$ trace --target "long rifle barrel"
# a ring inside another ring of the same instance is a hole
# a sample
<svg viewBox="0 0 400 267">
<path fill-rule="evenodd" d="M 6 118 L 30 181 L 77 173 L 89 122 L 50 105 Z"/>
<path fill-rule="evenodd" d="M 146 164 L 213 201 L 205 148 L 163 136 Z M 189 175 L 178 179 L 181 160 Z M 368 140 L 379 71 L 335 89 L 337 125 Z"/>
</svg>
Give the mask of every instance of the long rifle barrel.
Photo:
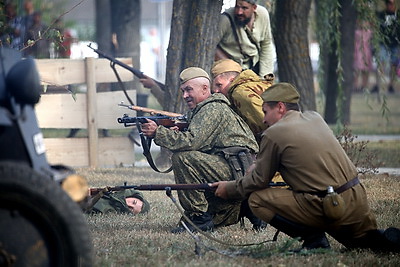
<svg viewBox="0 0 400 267">
<path fill-rule="evenodd" d="M 140 79 L 145 78 L 147 77 L 143 74 L 143 72 L 138 69 L 136 69 L 122 62 L 111 56 L 110 56 L 103 52 L 91 46 L 91 43 L 89 43 L 88 46 L 90 48 L 100 56 L 109 60 L 113 63 L 118 65 L 130 71 L 136 76 Z M 153 79 L 158 85 L 162 90 L 165 86 L 165 85 L 158 81 L 154 79 Z"/>
<path fill-rule="evenodd" d="M 211 184 L 207 183 L 203 183 L 201 184 L 158 184 L 136 185 L 129 185 L 110 187 L 107 188 L 107 191 L 121 191 L 127 189 L 133 189 L 141 191 L 152 191 L 175 190 L 209 190 L 213 191 L 217 188 L 211 186 Z M 272 187 L 287 186 L 287 184 L 283 182 L 270 182 L 268 185 Z M 104 190 L 104 188 L 90 188 L 91 195 Z"/>
</svg>

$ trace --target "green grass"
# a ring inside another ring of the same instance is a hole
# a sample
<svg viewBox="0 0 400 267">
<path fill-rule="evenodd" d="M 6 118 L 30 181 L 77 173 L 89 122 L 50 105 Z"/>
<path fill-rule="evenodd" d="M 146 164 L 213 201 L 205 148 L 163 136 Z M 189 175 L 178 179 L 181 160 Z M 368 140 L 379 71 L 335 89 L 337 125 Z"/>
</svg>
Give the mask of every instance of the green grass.
<svg viewBox="0 0 400 267">
<path fill-rule="evenodd" d="M 301 246 L 300 242 L 292 240 L 284 234 L 280 233 L 276 242 L 267 242 L 262 245 L 246 247 L 224 246 L 200 235 L 199 249 L 201 255 L 195 254 L 196 240 L 187 233 L 177 234 L 171 234 L 169 229 L 174 228 L 180 217 L 180 213 L 172 202 L 163 191 L 147 191 L 143 194 L 151 204 L 151 210 L 148 214 L 135 216 L 125 215 L 85 215 L 93 239 L 95 259 L 94 266 L 247 266 L 400 266 L 400 256 L 393 254 L 374 254 L 367 250 L 343 251 L 344 247 L 333 239 L 328 236 L 333 250 L 324 253 L 318 252 L 302 254 L 292 254 L 284 247 L 289 244 L 292 249 Z M 400 176 L 376 175 L 369 175 L 360 177 L 369 195 L 370 206 L 376 216 L 379 227 L 384 228 L 391 226 L 400 227 L 400 207 L 398 197 L 400 193 Z M 102 169 L 95 170 L 86 168 L 76 170 L 86 177 L 90 186 L 122 185 L 125 181 L 130 184 L 173 183 L 173 174 L 157 174 L 149 168 L 134 168 Z M 230 244 L 241 244 L 256 243 L 271 240 L 276 230 L 269 226 L 262 233 L 256 233 L 250 230 L 251 224 L 246 220 L 244 229 L 237 225 L 217 229 L 211 236 Z M 177 198 L 176 190 L 172 197 Z"/>
<path fill-rule="evenodd" d="M 354 94 L 352 98 L 351 111 L 351 122 L 350 127 L 354 134 L 400 134 L 400 94 L 386 95 L 379 97 L 375 94 L 370 95 Z"/>
<path fill-rule="evenodd" d="M 367 144 L 367 149 L 368 153 L 372 153 L 375 157 L 374 161 L 373 161 L 377 166 L 381 167 L 400 168 L 400 142 L 398 141 L 384 141 L 380 142 L 371 142 Z"/>
<path fill-rule="evenodd" d="M 400 120 L 398 119 L 400 115 L 400 94 L 394 94 L 382 95 L 362 93 L 352 94 L 350 113 L 351 111 L 350 120 L 348 127 L 354 134 L 361 135 L 383 135 L 400 134 Z M 322 115 L 324 108 L 322 105 L 322 101 L 317 101 L 318 105 L 317 109 Z M 335 130 L 336 126 L 331 124 L 331 129 Z"/>
</svg>

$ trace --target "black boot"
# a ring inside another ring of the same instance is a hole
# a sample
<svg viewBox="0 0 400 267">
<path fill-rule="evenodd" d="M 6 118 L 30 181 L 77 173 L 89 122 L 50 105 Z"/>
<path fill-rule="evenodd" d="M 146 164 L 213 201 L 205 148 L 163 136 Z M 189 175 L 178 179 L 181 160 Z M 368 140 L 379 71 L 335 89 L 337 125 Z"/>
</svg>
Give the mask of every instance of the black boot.
<svg viewBox="0 0 400 267">
<path fill-rule="evenodd" d="M 361 248 L 370 249 L 375 252 L 400 252 L 400 229 L 392 227 L 385 230 L 376 230 L 368 231 L 366 235 L 360 238 L 349 240 L 345 240 L 345 242 L 340 242 L 350 249 L 357 248 Z"/>
<path fill-rule="evenodd" d="M 270 225 L 283 232 L 291 237 L 296 238 L 298 237 L 305 242 L 303 242 L 302 248 L 310 250 L 311 249 L 324 248 L 329 249 L 330 245 L 328 240 L 326 237 L 325 233 L 310 227 L 305 226 L 298 223 L 293 222 L 277 214 L 276 214 L 270 222 Z"/>
<path fill-rule="evenodd" d="M 212 220 L 212 216 L 208 213 L 203 213 L 199 215 L 194 215 L 188 216 L 191 221 L 202 231 L 213 231 L 214 225 L 214 224 Z M 181 233 L 187 230 L 181 224 L 180 222 L 179 225 L 175 228 L 171 230 L 171 233 Z M 188 228 L 191 232 L 195 232 L 198 230 L 190 224 L 190 223 L 183 219 L 181 220 L 185 222 L 185 223 Z"/>
<path fill-rule="evenodd" d="M 245 217 L 251 222 L 253 227 L 251 228 L 255 231 L 260 231 L 264 230 L 267 226 L 267 223 L 261 220 L 261 219 L 254 215 L 249 206 L 247 200 L 243 200 L 245 201 L 242 201 L 241 206 L 239 217 L 240 221 L 241 220 Z"/>
</svg>

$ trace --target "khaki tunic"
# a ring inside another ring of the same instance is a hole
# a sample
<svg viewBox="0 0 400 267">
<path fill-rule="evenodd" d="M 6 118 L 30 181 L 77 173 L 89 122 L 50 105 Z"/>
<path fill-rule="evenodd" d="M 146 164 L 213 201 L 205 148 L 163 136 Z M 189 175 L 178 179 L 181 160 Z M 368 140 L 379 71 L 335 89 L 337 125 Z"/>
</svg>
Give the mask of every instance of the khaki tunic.
<svg viewBox="0 0 400 267">
<path fill-rule="evenodd" d="M 343 217 L 336 221 L 331 221 L 323 215 L 322 198 L 312 193 L 326 191 L 327 186 L 331 185 L 335 189 L 357 176 L 357 170 L 346 154 L 328 126 L 317 112 L 308 111 L 303 113 L 296 111 L 289 111 L 284 117 L 264 132 L 257 161 L 255 170 L 244 178 L 229 184 L 227 189 L 230 196 L 240 195 L 247 196 L 251 194 L 249 202 L 254 213 L 261 218 L 269 222 L 276 213 L 290 220 L 326 231 L 339 240 L 361 237 L 369 230 L 376 230 L 376 221 L 369 208 L 364 187 L 360 183 L 341 194 L 346 203 L 346 211 Z M 279 171 L 286 182 L 293 190 L 266 187 L 276 171 Z"/>
<path fill-rule="evenodd" d="M 250 127 L 256 139 L 260 139 L 262 132 L 267 128 L 263 121 L 264 113 L 263 115 L 262 107 L 263 101 L 260 95 L 271 86 L 272 82 L 261 80 L 257 74 L 250 70 L 245 70 L 238 75 L 232 82 L 228 92 L 228 98 L 232 105 L 232 109 L 240 115 Z"/>
<path fill-rule="evenodd" d="M 254 63 L 260 62 L 260 71 L 259 75 L 263 78 L 266 74 L 273 73 L 274 69 L 274 55 L 273 40 L 271 31 L 269 13 L 264 7 L 258 5 L 255 14 L 254 29 L 249 29 L 247 27 L 240 27 L 236 26 L 240 43 L 243 51 L 249 58 L 244 58 L 235 39 L 229 19 L 225 15 L 221 15 L 218 45 L 224 51 L 235 61 L 242 65 L 242 68 L 246 69 L 250 69 L 250 58 L 253 58 Z M 234 7 L 225 11 L 234 19 Z M 257 47 L 249 38 L 249 35 L 247 35 L 246 30 L 249 31 L 250 35 L 255 41 L 260 49 L 259 53 Z"/>
<path fill-rule="evenodd" d="M 227 181 L 232 179 L 232 173 L 228 164 L 224 157 L 220 155 L 222 149 L 235 146 L 246 147 L 254 153 L 258 153 L 258 145 L 251 131 L 247 125 L 229 106 L 229 102 L 226 97 L 221 94 L 217 93 L 200 103 L 188 114 L 189 127 L 187 132 L 173 131 L 162 126 L 158 126 L 154 140 L 157 145 L 167 148 L 173 152 L 172 161 L 173 170 L 176 183 L 207 183 L 219 181 Z M 218 226 L 233 224 L 237 222 L 240 209 L 240 201 L 226 201 L 215 197 L 212 192 L 206 192 L 199 190 L 192 190 L 182 191 L 177 191 L 180 203 L 188 215 L 193 214 L 198 214 L 207 211 L 214 215 L 214 223 Z"/>
</svg>

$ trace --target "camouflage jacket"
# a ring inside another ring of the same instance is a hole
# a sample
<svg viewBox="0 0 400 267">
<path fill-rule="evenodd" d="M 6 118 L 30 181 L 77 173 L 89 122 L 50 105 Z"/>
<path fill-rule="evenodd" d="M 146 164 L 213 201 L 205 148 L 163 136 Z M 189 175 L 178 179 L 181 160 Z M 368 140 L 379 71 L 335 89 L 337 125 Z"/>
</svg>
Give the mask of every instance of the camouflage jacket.
<svg viewBox="0 0 400 267">
<path fill-rule="evenodd" d="M 223 148 L 239 146 L 248 148 L 254 153 L 258 153 L 258 145 L 251 131 L 248 126 L 239 115 L 234 112 L 229 106 L 230 104 L 226 97 L 220 93 L 216 93 L 197 105 L 193 110 L 189 111 L 187 115 L 189 124 L 188 130 L 184 132 L 170 130 L 162 126 L 158 126 L 154 142 L 158 145 L 174 151 L 199 151 L 211 154 L 218 154 Z"/>
<path fill-rule="evenodd" d="M 261 80 L 257 74 L 250 70 L 246 70 L 242 72 L 234 79 L 228 92 L 228 98 L 232 105 L 232 109 L 241 116 L 248 125 L 257 139 L 266 128 L 266 126 L 263 122 L 264 115 L 262 111 L 262 107 L 263 101 L 260 95 L 272 85 L 272 81 Z"/>
</svg>

